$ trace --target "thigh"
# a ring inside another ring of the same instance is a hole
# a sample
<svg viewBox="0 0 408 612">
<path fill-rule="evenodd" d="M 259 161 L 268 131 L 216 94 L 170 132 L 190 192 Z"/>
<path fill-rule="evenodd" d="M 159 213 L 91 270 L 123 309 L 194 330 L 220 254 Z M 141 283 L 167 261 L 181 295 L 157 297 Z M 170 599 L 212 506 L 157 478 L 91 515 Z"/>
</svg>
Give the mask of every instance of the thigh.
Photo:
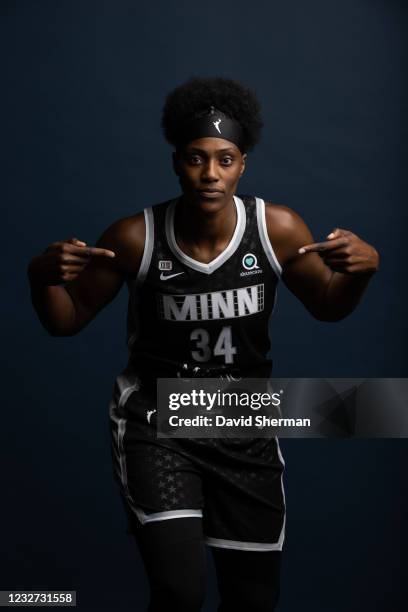
<svg viewBox="0 0 408 612">
<path fill-rule="evenodd" d="M 205 547 L 201 518 L 182 518 L 159 521 L 138 526 L 133 533 L 144 563 L 149 571 L 160 574 L 160 569 L 180 569 L 186 572 L 190 561 L 195 566 L 202 563 L 205 556 Z"/>
<path fill-rule="evenodd" d="M 202 528 L 202 520 L 198 518 L 173 519 L 141 525 L 134 533 L 145 568 L 151 591 L 149 612 L 197 612 L 201 609 L 205 594 L 206 570 L 206 554 Z"/>
<path fill-rule="evenodd" d="M 258 552 L 215 548 L 211 548 L 215 564 L 220 601 L 219 612 L 234 612 L 241 609 L 251 610 L 251 612 L 272 612 L 278 603 L 280 587 L 281 551 Z"/>
</svg>

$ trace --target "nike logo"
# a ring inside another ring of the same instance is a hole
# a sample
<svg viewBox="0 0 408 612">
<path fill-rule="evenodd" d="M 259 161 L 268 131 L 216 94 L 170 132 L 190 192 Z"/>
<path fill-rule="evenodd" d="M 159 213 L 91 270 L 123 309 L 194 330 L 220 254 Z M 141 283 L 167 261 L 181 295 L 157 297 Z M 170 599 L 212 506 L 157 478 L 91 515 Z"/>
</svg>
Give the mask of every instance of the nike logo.
<svg viewBox="0 0 408 612">
<path fill-rule="evenodd" d="M 162 272 L 160 276 L 160 280 L 165 281 L 175 277 L 184 273 L 185 272 L 181 272 L 174 274 L 166 275 Z"/>
</svg>

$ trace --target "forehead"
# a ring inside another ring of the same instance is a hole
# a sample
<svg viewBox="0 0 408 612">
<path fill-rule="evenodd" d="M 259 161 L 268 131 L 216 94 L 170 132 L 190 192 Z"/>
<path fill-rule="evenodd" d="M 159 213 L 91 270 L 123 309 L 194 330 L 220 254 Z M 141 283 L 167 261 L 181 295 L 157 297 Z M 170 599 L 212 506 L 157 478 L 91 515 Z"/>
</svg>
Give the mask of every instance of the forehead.
<svg viewBox="0 0 408 612">
<path fill-rule="evenodd" d="M 224 139 L 213 137 L 207 137 L 203 138 L 199 138 L 191 141 L 185 146 L 185 151 L 201 151 L 207 154 L 213 154 L 229 152 L 240 153 L 239 148 L 232 142 Z"/>
</svg>

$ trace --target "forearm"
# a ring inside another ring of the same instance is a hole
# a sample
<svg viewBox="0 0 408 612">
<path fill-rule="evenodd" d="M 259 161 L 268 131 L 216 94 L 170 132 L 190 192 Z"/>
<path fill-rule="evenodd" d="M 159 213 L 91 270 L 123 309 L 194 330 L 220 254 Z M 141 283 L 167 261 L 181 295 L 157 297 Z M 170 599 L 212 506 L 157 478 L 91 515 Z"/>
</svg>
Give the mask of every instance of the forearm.
<svg viewBox="0 0 408 612">
<path fill-rule="evenodd" d="M 325 293 L 323 301 L 318 318 L 327 321 L 337 321 L 344 318 L 354 311 L 361 299 L 370 281 L 374 274 L 374 272 L 363 274 L 348 274 L 337 272 L 333 272 Z"/>
<path fill-rule="evenodd" d="M 28 268 L 28 276 L 30 284 L 32 303 L 40 321 L 44 328 L 53 336 L 68 336 L 76 333 L 75 324 L 75 306 L 69 294 L 62 285 L 50 286 L 43 286 L 34 276 Z"/>
</svg>

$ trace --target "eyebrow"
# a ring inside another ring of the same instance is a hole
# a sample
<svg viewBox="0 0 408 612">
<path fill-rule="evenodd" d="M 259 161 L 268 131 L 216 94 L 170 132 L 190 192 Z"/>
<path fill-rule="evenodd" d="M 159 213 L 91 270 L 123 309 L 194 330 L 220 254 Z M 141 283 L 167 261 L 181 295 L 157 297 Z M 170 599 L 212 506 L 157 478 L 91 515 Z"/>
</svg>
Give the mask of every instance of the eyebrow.
<svg viewBox="0 0 408 612">
<path fill-rule="evenodd" d="M 188 153 L 200 153 L 206 155 L 208 154 L 208 152 L 204 150 L 197 147 L 194 147 L 190 149 L 189 148 Z M 214 153 L 225 153 L 229 152 L 230 153 L 234 153 L 235 151 L 231 148 L 225 148 L 223 149 L 218 150 Z"/>
</svg>

